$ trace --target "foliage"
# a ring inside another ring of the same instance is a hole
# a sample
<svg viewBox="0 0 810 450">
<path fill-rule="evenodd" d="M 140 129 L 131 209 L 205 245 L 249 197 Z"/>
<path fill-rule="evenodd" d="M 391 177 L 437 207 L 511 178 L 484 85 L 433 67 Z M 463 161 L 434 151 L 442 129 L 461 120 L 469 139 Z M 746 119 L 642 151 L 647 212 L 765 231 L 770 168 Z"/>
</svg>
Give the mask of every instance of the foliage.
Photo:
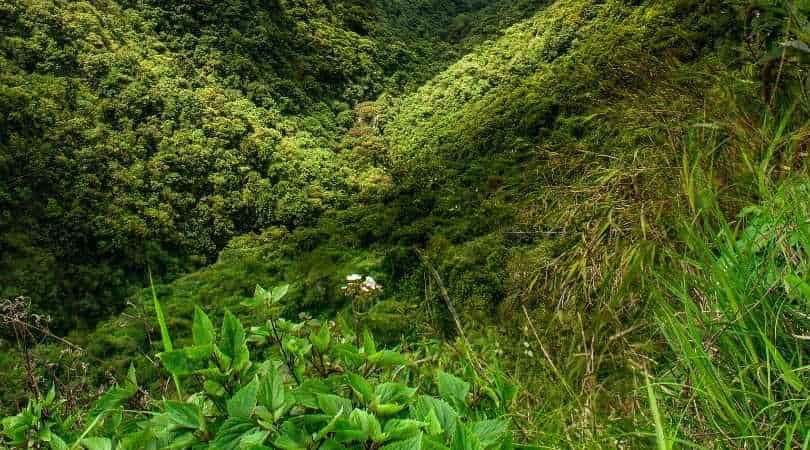
<svg viewBox="0 0 810 450">
<path fill-rule="evenodd" d="M 415 371 L 410 356 L 395 350 L 379 349 L 366 329 L 360 346 L 352 344 L 353 337 L 328 322 L 312 321 L 294 323 L 272 316 L 266 325 L 245 329 L 233 314 L 226 312 L 220 331 L 200 308 L 195 308 L 192 345 L 166 350 L 157 355 L 167 373 L 184 379 L 196 392 L 147 403 L 147 410 L 132 410 L 127 406 L 142 392 L 132 368 L 125 383 L 104 393 L 90 410 L 82 412 L 84 428 L 75 427 L 78 416 L 74 413 L 63 420 L 54 388 L 43 398 L 33 398 L 22 412 L 2 419 L 5 444 L 32 448 L 43 444 L 55 449 L 197 448 L 238 449 L 370 448 L 407 449 L 433 448 L 474 449 L 511 448 L 511 434 L 505 408 L 515 394 L 507 385 L 483 399 L 472 396 L 471 384 L 440 370 L 435 373 L 439 397 L 418 393 L 417 388 L 409 386 Z M 267 291 L 257 286 L 254 300 L 268 309 L 276 308 L 288 286 Z"/>
<path fill-rule="evenodd" d="M 691 211 L 681 228 L 684 246 L 675 253 L 671 270 L 661 275 L 663 292 L 658 303 L 661 328 L 674 357 L 659 374 L 657 388 L 672 412 L 666 427 L 668 440 L 720 441 L 732 446 L 759 448 L 800 446 L 810 435 L 806 420 L 808 378 L 806 370 L 808 315 L 808 258 L 810 198 L 806 176 L 793 174 L 785 161 L 795 161 L 797 137 L 807 133 L 807 124 L 794 128 L 791 109 L 772 119 L 764 119 L 760 129 L 750 130 L 744 139 L 716 143 L 715 130 L 686 148 Z M 710 181 L 716 171 L 734 170 L 733 161 L 726 161 L 721 150 L 728 145 L 735 146 L 742 154 L 738 173 L 747 175 L 748 182 L 735 189 L 762 198 L 740 208 L 729 201 L 731 197 L 739 202 L 741 193 L 720 192 Z"/>
<path fill-rule="evenodd" d="M 787 237 L 805 216 L 808 141 L 807 2 L 714 0 L 434 2 L 380 2 L 365 10 L 353 2 L 202 2 L 197 10 L 171 2 L 131 2 L 121 15 L 145 26 L 119 36 L 151 36 L 155 54 L 138 60 L 159 74 L 170 110 L 173 130 L 202 129 L 162 152 L 149 178 L 157 212 L 171 203 L 171 224 L 149 223 L 146 233 L 168 233 L 145 257 L 132 235 L 116 233 L 137 257 L 112 259 L 152 263 L 156 273 L 179 273 L 199 253 L 212 265 L 155 285 L 177 348 L 194 347 L 196 304 L 220 317 L 274 320 L 254 329 L 251 361 L 272 360 L 289 385 L 322 366 L 296 356 L 322 328 L 307 313 L 341 322 L 329 341 L 342 334 L 367 359 L 363 327 L 373 331 L 375 347 L 400 344 L 402 352 L 417 351 L 421 366 L 440 367 L 472 382 L 467 399 L 487 399 L 485 369 L 499 367 L 520 383 L 513 419 L 518 440 L 555 448 L 783 447 L 803 447 L 807 429 L 802 417 L 805 393 L 803 300 L 793 275 L 805 282 L 804 251 Z M 161 347 L 160 331 L 143 319 L 155 315 L 151 292 L 138 291 L 122 314 L 69 336 L 93 363 L 78 385 L 108 386 L 111 378 L 122 379 L 131 360 L 152 393 L 169 398 L 175 389 L 149 360 Z M 28 246 L 30 235 L 45 236 L 35 227 L 56 219 L 33 211 L 2 238 L 16 242 L 0 277 L 39 279 L 37 272 L 57 245 Z M 258 147 L 255 191 L 227 175 L 244 163 L 209 165 L 220 154 L 248 149 L 233 130 L 254 131 L 256 123 L 267 128 L 254 139 Z M 290 282 L 283 313 L 251 303 L 254 283 Z M 458 401 L 451 384 L 408 364 L 408 385 Z M 40 85 L 23 110 L 37 113 L 76 89 L 67 84 L 55 96 Z M 360 286 L 339 288 L 349 273 L 367 274 L 386 289 L 355 297 Z M 26 359 L 9 351 L 0 360 L 2 376 L 19 373 Z M 52 343 L 32 348 L 34 359 L 61 362 L 59 346 Z M 224 210 L 247 201 L 239 214 L 196 207 L 214 192 Z M 0 395 L 9 411 L 24 394 L 19 382 Z M 171 74 L 193 100 L 178 96 L 161 74 Z M 782 237 L 763 243 L 749 236 L 757 227 Z M 99 214 L 120 227 L 126 216 L 115 210 Z M 41 381 L 68 370 L 58 365 L 38 372 Z M 119 293 L 85 299 L 95 309 L 107 298 L 124 299 Z M 185 395 L 197 389 L 194 377 L 180 376 Z M 93 85 L 86 89 L 92 106 L 105 99 Z M 209 190 L 213 173 L 226 175 L 222 189 Z M 279 347 L 274 328 L 297 338 Z M 110 133 L 108 148 L 131 141 Z M 229 385 L 235 393 L 252 382 L 242 378 Z M 716 345 L 701 349 L 700 341 L 717 334 Z M 133 92 L 120 103 L 128 106 L 144 96 Z M 34 300 L 53 308 L 54 302 L 35 292 Z M 153 217 L 136 209 L 129 222 Z M 734 301 L 750 313 L 738 321 Z M 101 282 L 126 279 L 119 272 Z M 191 192 L 178 203 L 172 194 Z M 368 406 L 352 397 L 352 408 Z"/>
</svg>

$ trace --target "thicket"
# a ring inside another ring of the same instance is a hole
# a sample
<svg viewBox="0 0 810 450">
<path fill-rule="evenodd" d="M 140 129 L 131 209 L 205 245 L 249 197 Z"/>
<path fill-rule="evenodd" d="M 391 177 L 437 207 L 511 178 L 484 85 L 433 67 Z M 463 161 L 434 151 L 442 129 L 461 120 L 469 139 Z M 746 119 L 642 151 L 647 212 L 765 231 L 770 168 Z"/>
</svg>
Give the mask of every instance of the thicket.
<svg viewBox="0 0 810 450">
<path fill-rule="evenodd" d="M 288 285 L 267 291 L 258 286 L 251 306 L 272 311 L 266 324 L 245 329 L 235 316 L 227 311 L 219 333 L 203 310 L 196 308 L 192 325 L 193 339 L 190 344 L 176 349 L 158 299 L 153 298 L 164 351 L 157 355 L 173 381 L 173 391 L 154 401 L 139 383 L 135 369 L 131 365 L 125 381 L 104 393 L 89 411 L 71 411 L 56 396 L 55 386 L 30 402 L 20 413 L 3 419 L 2 443 L 24 448 L 85 449 L 133 449 L 208 448 L 220 450 L 281 448 L 286 449 L 442 449 L 473 450 L 512 448 L 509 422 L 505 415 L 515 395 L 515 388 L 498 372 L 475 376 L 479 384 L 475 386 L 449 373 L 422 368 L 419 362 L 396 350 L 379 349 L 368 329 L 360 334 L 329 321 L 308 320 L 296 323 L 278 317 Z M 419 385 L 434 384 L 438 397 L 418 393 Z M 84 426 L 76 428 L 77 421 L 84 415 Z"/>
</svg>

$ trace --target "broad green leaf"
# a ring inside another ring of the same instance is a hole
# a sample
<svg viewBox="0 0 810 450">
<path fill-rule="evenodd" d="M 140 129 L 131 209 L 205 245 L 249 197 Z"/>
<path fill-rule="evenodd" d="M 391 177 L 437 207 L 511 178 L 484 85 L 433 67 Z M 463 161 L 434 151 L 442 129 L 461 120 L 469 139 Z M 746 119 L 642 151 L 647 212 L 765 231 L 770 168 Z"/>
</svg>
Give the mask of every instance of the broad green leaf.
<svg viewBox="0 0 810 450">
<path fill-rule="evenodd" d="M 213 380 L 208 379 L 204 381 L 203 386 L 204 391 L 208 394 L 215 397 L 220 397 L 226 394 L 226 391 L 223 385 L 218 382 Z"/>
<path fill-rule="evenodd" d="M 396 365 L 402 365 L 408 362 L 407 358 L 398 352 L 387 350 L 382 350 L 372 354 L 368 357 L 368 361 L 372 364 L 379 367 L 388 367 Z"/>
<path fill-rule="evenodd" d="M 278 303 L 287 293 L 289 289 L 289 284 L 284 284 L 273 288 L 271 295 L 271 299 L 272 303 Z"/>
<path fill-rule="evenodd" d="M 344 411 L 343 407 L 337 411 L 327 425 L 320 429 L 316 434 L 314 438 L 315 441 L 320 441 L 330 433 L 332 433 L 336 427 L 338 422 L 343 415 Z"/>
<path fill-rule="evenodd" d="M 434 436 L 423 436 L 422 443 L 422 450 L 450 450 L 450 448 L 444 444 L 441 440 Z M 532 446 L 528 448 L 533 448 Z"/>
<path fill-rule="evenodd" d="M 263 430 L 258 428 L 251 431 L 243 434 L 239 442 L 239 449 L 254 449 L 258 446 L 260 446 L 266 441 L 270 434 L 270 430 Z"/>
<path fill-rule="evenodd" d="M 257 403 L 258 384 L 258 380 L 254 378 L 251 382 L 239 390 L 232 398 L 227 401 L 227 411 L 229 416 L 244 419 L 249 419 Z"/>
<path fill-rule="evenodd" d="M 175 376 L 188 375 L 192 374 L 207 367 L 209 361 L 214 353 L 214 347 L 211 345 L 197 346 L 185 347 L 181 349 L 160 353 L 158 356 L 168 372 Z"/>
<path fill-rule="evenodd" d="M 371 355 L 377 352 L 375 343 L 372 335 L 368 329 L 366 328 L 363 333 L 363 352 L 367 355 Z"/>
<path fill-rule="evenodd" d="M 353 428 L 362 430 L 366 439 L 370 439 L 376 442 L 380 442 L 384 440 L 385 436 L 383 435 L 380 423 L 374 415 L 366 411 L 358 409 L 352 411 L 349 417 L 349 422 Z"/>
<path fill-rule="evenodd" d="M 470 384 L 462 380 L 455 376 L 442 371 L 438 371 L 437 376 L 437 383 L 439 394 L 441 397 L 452 405 L 457 408 L 463 408 L 466 404 L 466 399 L 470 389 Z"/>
<path fill-rule="evenodd" d="M 361 401 L 365 404 L 371 404 L 374 400 L 374 393 L 371 386 L 367 380 L 359 375 L 350 372 L 346 377 L 347 382 Z"/>
<path fill-rule="evenodd" d="M 503 373 L 497 372 L 494 381 L 500 401 L 501 406 L 508 409 L 516 397 L 518 390 L 517 386 L 509 381 Z"/>
<path fill-rule="evenodd" d="M 123 387 L 119 386 L 110 389 L 101 396 L 96 402 L 90 411 L 89 416 L 90 418 L 94 418 L 108 411 L 118 408 L 136 394 L 137 388 L 131 385 L 128 385 Z"/>
<path fill-rule="evenodd" d="M 456 431 L 454 435 L 451 447 L 451 450 L 482 450 L 483 448 L 477 436 L 463 423 L 459 422 L 456 427 Z"/>
<path fill-rule="evenodd" d="M 344 450 L 345 448 L 341 443 L 333 439 L 331 439 L 324 441 L 318 448 L 318 450 Z"/>
<path fill-rule="evenodd" d="M 447 439 L 452 439 L 455 431 L 458 414 L 445 400 L 423 395 L 417 397 L 416 401 L 411 406 L 411 418 L 418 420 L 429 420 L 429 414 L 433 411 Z"/>
<path fill-rule="evenodd" d="M 427 424 L 426 430 L 429 435 L 437 435 L 442 433 L 443 429 L 442 425 L 437 416 L 435 409 L 431 408 L 425 420 Z"/>
<path fill-rule="evenodd" d="M 382 404 L 376 403 L 372 403 L 371 408 L 375 413 L 381 417 L 388 417 L 396 414 L 404 410 L 408 406 L 404 404 L 388 403 Z"/>
<path fill-rule="evenodd" d="M 49 432 L 47 438 L 43 437 L 42 440 L 49 443 L 52 450 L 69 450 L 67 443 L 59 436 L 53 432 Z"/>
<path fill-rule="evenodd" d="M 279 448 L 287 450 L 304 450 L 308 448 L 309 442 L 309 435 L 292 421 L 290 420 L 284 422 L 273 440 L 273 445 Z"/>
<path fill-rule="evenodd" d="M 237 449 L 243 437 L 253 433 L 260 429 L 251 421 L 237 417 L 230 417 L 224 422 L 217 431 L 216 435 L 211 443 L 211 448 L 219 450 L 232 450 Z"/>
<path fill-rule="evenodd" d="M 322 354 L 326 352 L 329 346 L 330 341 L 331 337 L 328 327 L 324 324 L 317 333 L 312 332 L 309 337 L 310 341 L 315 348 Z"/>
<path fill-rule="evenodd" d="M 260 383 L 259 396 L 259 403 L 270 411 L 277 421 L 288 402 L 286 388 L 283 382 L 281 375 L 278 370 L 275 362 L 270 362 L 267 376 L 262 379 Z"/>
<path fill-rule="evenodd" d="M 793 274 L 788 274 L 784 276 L 785 289 L 788 293 L 795 297 L 804 297 L 804 301 L 810 302 L 810 284 L 809 284 L 797 276 Z"/>
<path fill-rule="evenodd" d="M 257 284 L 254 291 L 254 299 L 263 302 L 270 299 L 270 297 L 266 289 L 265 289 L 261 286 Z"/>
<path fill-rule="evenodd" d="M 347 420 L 338 420 L 336 423 L 334 433 L 334 439 L 339 442 L 343 443 L 354 442 L 366 442 L 368 438 L 367 434 L 361 429 L 353 425 Z"/>
<path fill-rule="evenodd" d="M 133 432 L 122 437 L 116 450 L 140 450 L 157 448 L 155 435 L 151 427 L 146 427 L 139 431 Z"/>
<path fill-rule="evenodd" d="M 133 363 L 130 363 L 130 365 L 127 374 L 127 380 L 131 385 L 136 387 L 138 386 L 138 382 L 135 368 Z"/>
<path fill-rule="evenodd" d="M 375 391 L 377 398 L 380 403 L 403 403 L 408 401 L 413 398 L 416 392 L 416 388 L 410 388 L 404 384 L 392 382 L 386 382 L 376 386 Z"/>
<path fill-rule="evenodd" d="M 43 402 L 43 405 L 48 406 L 52 404 L 56 397 L 56 393 L 55 384 L 52 383 L 46 396 Z"/>
<path fill-rule="evenodd" d="M 190 403 L 185 403 L 173 401 L 165 401 L 164 406 L 165 410 L 173 424 L 182 428 L 188 428 L 196 430 L 202 430 L 205 426 L 205 422 L 202 411 L 197 405 Z"/>
<path fill-rule="evenodd" d="M 385 424 L 384 431 L 388 439 L 393 441 L 398 440 L 410 439 L 411 438 L 421 434 L 421 430 L 426 427 L 426 423 L 421 421 L 410 419 L 391 419 Z"/>
<path fill-rule="evenodd" d="M 343 363 L 343 365 L 350 369 L 355 369 L 365 362 L 366 358 L 363 354 L 359 352 L 357 348 L 353 345 L 347 343 L 345 344 L 337 344 L 333 346 L 332 353 L 336 359 Z"/>
<path fill-rule="evenodd" d="M 303 380 L 300 386 L 293 392 L 296 403 L 311 409 L 319 409 L 317 398 L 317 394 L 330 394 L 332 389 L 321 380 L 315 378 L 308 378 Z"/>
<path fill-rule="evenodd" d="M 165 450 L 185 450 L 193 447 L 194 445 L 200 442 L 192 431 L 187 431 L 177 435 L 172 435 L 171 440 L 165 448 Z"/>
<path fill-rule="evenodd" d="M 381 450 L 422 450 L 422 445 L 423 437 L 421 433 L 417 433 L 416 435 L 408 439 L 390 443 L 382 447 Z"/>
<path fill-rule="evenodd" d="M 292 335 L 284 336 L 282 345 L 287 352 L 301 358 L 305 356 L 310 352 L 312 345 L 307 339 L 303 339 Z"/>
<path fill-rule="evenodd" d="M 333 417 L 337 415 L 339 411 L 349 411 L 353 409 L 351 401 L 339 396 L 331 394 L 317 394 L 318 407 L 327 415 Z"/>
<path fill-rule="evenodd" d="M 194 344 L 198 346 L 205 345 L 210 345 L 215 343 L 215 332 L 213 324 L 210 319 L 201 308 L 195 305 L 192 328 L 193 340 Z"/>
<path fill-rule="evenodd" d="M 85 449 L 90 450 L 112 450 L 112 442 L 109 438 L 101 437 L 89 437 L 81 440 L 81 444 Z"/>
<path fill-rule="evenodd" d="M 246 340 L 245 331 L 241 323 L 230 311 L 226 311 L 222 329 L 219 347 L 220 352 L 227 358 L 226 366 L 237 371 L 241 370 L 249 363 L 249 353 Z"/>
<path fill-rule="evenodd" d="M 486 448 L 500 443 L 509 431 L 509 422 L 504 419 L 493 419 L 491 420 L 483 420 L 474 422 L 469 425 L 470 429 L 476 436 L 480 442 L 481 445 Z"/>
</svg>

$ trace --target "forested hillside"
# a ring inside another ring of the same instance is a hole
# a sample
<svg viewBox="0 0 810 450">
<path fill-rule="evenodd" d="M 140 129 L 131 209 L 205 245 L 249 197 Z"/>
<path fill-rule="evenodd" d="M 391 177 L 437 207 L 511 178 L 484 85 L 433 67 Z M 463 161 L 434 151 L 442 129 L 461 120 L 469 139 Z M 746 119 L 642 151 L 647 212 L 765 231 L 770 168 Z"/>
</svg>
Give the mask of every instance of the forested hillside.
<svg viewBox="0 0 810 450">
<path fill-rule="evenodd" d="M 805 1 L 438 0 L 115 1 L 84 2 L 0 1 L 0 149 L 0 371 L 5 443 L 60 448 L 499 448 L 805 448 L 810 439 L 807 366 L 810 320 L 808 149 L 810 134 L 810 5 Z"/>
<path fill-rule="evenodd" d="M 342 137 L 355 121 L 355 106 L 384 92 L 398 93 L 447 65 L 460 50 L 466 30 L 448 31 L 457 14 L 473 14 L 479 6 L 446 2 L 200 2 L 3 2 L 0 35 L 2 39 L 2 211 L 0 279 L 4 296 L 29 295 L 41 311 L 54 315 L 59 330 L 89 325 L 108 314 L 119 311 L 133 286 L 144 285 L 146 269 L 169 277 L 210 263 L 231 237 L 277 225 L 291 229 L 315 222 L 323 210 L 345 208 L 353 193 L 374 182 L 378 170 L 341 155 Z"/>
</svg>

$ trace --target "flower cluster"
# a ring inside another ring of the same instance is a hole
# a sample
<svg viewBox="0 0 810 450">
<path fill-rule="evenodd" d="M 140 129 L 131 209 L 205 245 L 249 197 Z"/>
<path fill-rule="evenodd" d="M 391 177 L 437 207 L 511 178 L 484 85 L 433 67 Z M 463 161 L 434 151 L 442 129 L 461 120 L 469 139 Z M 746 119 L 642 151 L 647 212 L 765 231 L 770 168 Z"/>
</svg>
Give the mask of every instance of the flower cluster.
<svg viewBox="0 0 810 450">
<path fill-rule="evenodd" d="M 346 295 L 354 297 L 359 296 L 370 296 L 374 294 L 382 292 L 382 285 L 378 284 L 371 276 L 363 276 L 359 274 L 351 274 L 346 277 L 346 285 L 343 286 L 342 289 Z"/>
</svg>

